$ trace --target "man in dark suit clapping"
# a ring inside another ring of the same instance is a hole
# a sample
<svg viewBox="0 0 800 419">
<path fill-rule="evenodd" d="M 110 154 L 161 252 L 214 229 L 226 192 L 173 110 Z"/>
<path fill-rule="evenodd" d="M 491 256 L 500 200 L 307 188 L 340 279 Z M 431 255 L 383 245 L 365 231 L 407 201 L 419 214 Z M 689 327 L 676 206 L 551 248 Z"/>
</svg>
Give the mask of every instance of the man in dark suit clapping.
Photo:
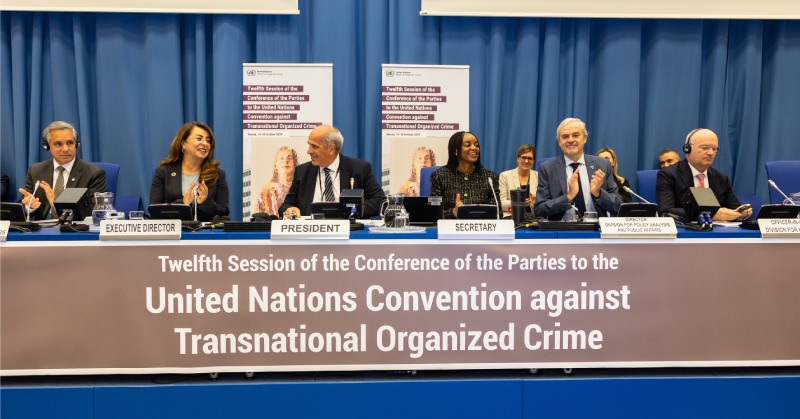
<svg viewBox="0 0 800 419">
<path fill-rule="evenodd" d="M 30 166 L 27 173 L 24 186 L 18 190 L 22 195 L 21 204 L 30 206 L 31 210 L 36 210 L 32 214 L 32 218 L 39 219 L 56 218 L 54 202 L 65 188 L 88 188 L 88 192 L 91 196 L 96 192 L 105 192 L 107 188 L 105 173 L 101 168 L 85 162 L 75 156 L 80 143 L 76 129 L 69 123 L 61 121 L 53 121 L 42 131 L 42 147 L 50 152 L 53 158 Z M 37 180 L 39 184 L 35 197 L 33 194 Z"/>
</svg>

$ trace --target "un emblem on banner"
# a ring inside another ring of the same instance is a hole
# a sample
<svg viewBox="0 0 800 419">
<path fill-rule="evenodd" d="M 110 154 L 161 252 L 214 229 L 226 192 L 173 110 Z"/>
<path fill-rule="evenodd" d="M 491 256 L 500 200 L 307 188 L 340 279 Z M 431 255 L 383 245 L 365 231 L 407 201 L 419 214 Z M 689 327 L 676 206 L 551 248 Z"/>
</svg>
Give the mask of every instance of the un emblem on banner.
<svg viewBox="0 0 800 419">
<path fill-rule="evenodd" d="M 251 77 L 256 75 L 256 70 L 254 69 L 248 69 L 247 71 L 247 75 Z"/>
<path fill-rule="evenodd" d="M 386 76 L 389 77 L 393 77 L 395 75 L 395 71 L 391 69 L 389 69 L 385 71 Z"/>
</svg>

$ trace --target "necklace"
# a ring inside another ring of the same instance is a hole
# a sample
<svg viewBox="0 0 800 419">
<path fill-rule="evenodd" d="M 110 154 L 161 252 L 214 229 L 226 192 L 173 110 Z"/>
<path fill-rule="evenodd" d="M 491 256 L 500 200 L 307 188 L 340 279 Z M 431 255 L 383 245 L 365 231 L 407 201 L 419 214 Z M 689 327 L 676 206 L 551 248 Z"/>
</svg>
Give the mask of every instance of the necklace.
<svg viewBox="0 0 800 419">
<path fill-rule="evenodd" d="M 456 169 L 457 172 L 463 174 L 464 176 L 464 180 L 468 180 L 469 175 L 475 170 L 475 166 L 469 166 L 469 167 L 468 171 L 464 171 L 459 165 Z"/>
</svg>

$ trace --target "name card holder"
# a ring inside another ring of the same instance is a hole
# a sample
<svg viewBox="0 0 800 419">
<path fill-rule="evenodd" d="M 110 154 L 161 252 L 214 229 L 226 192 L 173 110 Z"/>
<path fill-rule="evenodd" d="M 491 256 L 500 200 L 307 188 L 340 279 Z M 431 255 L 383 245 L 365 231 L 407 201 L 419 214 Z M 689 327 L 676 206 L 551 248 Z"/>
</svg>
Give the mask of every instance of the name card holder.
<svg viewBox="0 0 800 419">
<path fill-rule="evenodd" d="M 99 240 L 180 240 L 182 231 L 181 220 L 101 220 L 99 230 Z"/>
<path fill-rule="evenodd" d="M 758 224 L 762 238 L 800 238 L 800 219 L 764 219 L 758 218 Z"/>
<path fill-rule="evenodd" d="M 273 220 L 271 226 L 270 239 L 281 240 L 289 239 L 294 240 L 342 239 L 349 239 L 350 233 L 350 220 Z"/>
<path fill-rule="evenodd" d="M 7 236 L 10 229 L 10 221 L 8 220 L 0 220 L 0 242 L 4 242 L 7 240 Z"/>
<path fill-rule="evenodd" d="M 438 222 L 438 239 L 468 239 L 491 240 L 513 240 L 515 236 L 514 222 L 510 219 L 496 220 L 470 220 L 440 219 Z"/>
<path fill-rule="evenodd" d="M 599 223 L 601 232 L 601 238 L 677 238 L 677 230 L 673 218 L 669 217 L 604 217 L 599 219 Z"/>
</svg>

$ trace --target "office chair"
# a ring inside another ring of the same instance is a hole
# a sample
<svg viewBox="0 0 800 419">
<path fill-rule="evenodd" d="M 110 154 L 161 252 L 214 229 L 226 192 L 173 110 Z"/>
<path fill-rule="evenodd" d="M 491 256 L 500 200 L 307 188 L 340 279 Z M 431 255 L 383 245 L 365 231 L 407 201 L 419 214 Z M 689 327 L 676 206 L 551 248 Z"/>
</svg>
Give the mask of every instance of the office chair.
<svg viewBox="0 0 800 419">
<path fill-rule="evenodd" d="M 765 163 L 768 179 L 772 180 L 785 194 L 790 196 L 794 193 L 800 192 L 800 161 L 773 161 Z M 784 202 L 785 198 L 782 194 L 770 186 L 769 189 L 770 204 L 780 204 Z"/>
<path fill-rule="evenodd" d="M 437 170 L 443 166 L 432 166 L 422 168 L 420 172 L 420 196 L 430 196 L 431 190 L 431 175 L 433 171 Z"/>
<path fill-rule="evenodd" d="M 641 170 L 637 172 L 638 191 L 634 191 L 636 192 L 651 203 L 656 203 L 656 182 L 658 170 Z"/>
</svg>

